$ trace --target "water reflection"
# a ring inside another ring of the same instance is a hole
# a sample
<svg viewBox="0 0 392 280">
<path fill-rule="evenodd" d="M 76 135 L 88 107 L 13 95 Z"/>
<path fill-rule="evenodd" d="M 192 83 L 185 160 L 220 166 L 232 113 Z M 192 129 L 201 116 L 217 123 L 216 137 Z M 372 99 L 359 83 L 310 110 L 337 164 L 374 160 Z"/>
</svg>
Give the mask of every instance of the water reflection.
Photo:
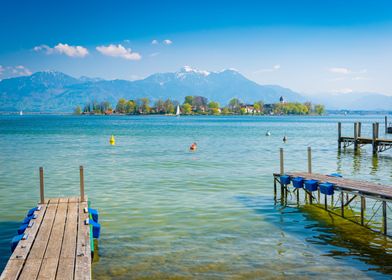
<svg viewBox="0 0 392 280">
<path fill-rule="evenodd" d="M 21 223 L 9 221 L 2 221 L 4 222 L 0 222 L 0 270 L 1 272 L 4 268 L 8 260 L 11 255 L 10 244 L 10 242 L 13 236 L 16 235 L 18 229 Z"/>
</svg>

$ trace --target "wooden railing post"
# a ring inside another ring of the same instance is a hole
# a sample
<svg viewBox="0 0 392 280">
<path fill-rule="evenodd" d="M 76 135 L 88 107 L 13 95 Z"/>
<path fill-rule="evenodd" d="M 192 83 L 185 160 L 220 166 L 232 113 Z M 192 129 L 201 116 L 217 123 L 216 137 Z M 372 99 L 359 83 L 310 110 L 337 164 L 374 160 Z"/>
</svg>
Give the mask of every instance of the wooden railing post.
<svg viewBox="0 0 392 280">
<path fill-rule="evenodd" d="M 44 204 L 45 203 L 44 192 L 44 178 L 43 167 L 41 167 L 39 168 L 40 184 L 40 204 Z"/>
<path fill-rule="evenodd" d="M 358 130 L 357 137 L 360 138 L 361 136 L 361 122 L 358 122 Z"/>
<path fill-rule="evenodd" d="M 387 120 L 387 116 L 385 116 L 385 132 L 387 135 L 388 131 L 388 127 Z"/>
<path fill-rule="evenodd" d="M 342 127 L 341 126 L 341 122 L 338 122 L 338 147 L 340 150 L 341 146 L 341 141 L 342 143 L 341 139 L 342 135 L 341 136 L 341 131 Z"/>
<path fill-rule="evenodd" d="M 356 121 L 354 124 L 354 150 L 357 150 L 358 148 L 358 124 Z"/>
<path fill-rule="evenodd" d="M 283 148 L 280 148 L 280 175 L 283 175 L 284 173 L 284 153 Z"/>
<path fill-rule="evenodd" d="M 84 171 L 83 166 L 80 166 L 80 197 L 82 202 L 85 202 L 84 184 Z"/>
</svg>

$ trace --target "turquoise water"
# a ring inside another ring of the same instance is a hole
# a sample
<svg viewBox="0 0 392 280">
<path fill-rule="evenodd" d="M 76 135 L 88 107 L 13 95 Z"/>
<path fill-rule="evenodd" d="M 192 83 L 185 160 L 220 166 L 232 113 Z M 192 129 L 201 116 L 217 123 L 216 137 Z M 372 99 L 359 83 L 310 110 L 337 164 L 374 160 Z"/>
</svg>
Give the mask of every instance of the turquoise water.
<svg viewBox="0 0 392 280">
<path fill-rule="evenodd" d="M 284 208 L 274 204 L 272 172 L 279 170 L 278 147 L 285 147 L 285 170 L 303 170 L 307 169 L 306 146 L 313 146 L 313 171 L 322 173 L 341 172 L 344 176 L 390 184 L 392 177 L 392 151 L 388 151 L 373 159 L 370 146 L 362 148 L 360 155 L 354 155 L 351 149 L 341 153 L 337 152 L 337 121 L 343 121 L 344 134 L 352 135 L 354 121 L 363 121 L 363 135 L 371 135 L 371 122 L 382 121 L 383 117 L 195 117 L 141 117 L 115 116 L 111 117 L 39 116 L 0 116 L 0 271 L 4 266 L 9 255 L 9 242 L 28 208 L 36 204 L 39 198 L 38 166 L 43 166 L 45 171 L 46 196 L 79 195 L 79 165 L 84 165 L 86 190 L 93 207 L 99 209 L 102 228 L 99 250 L 100 258 L 93 266 L 94 279 L 312 279 L 345 279 L 392 278 L 392 253 L 382 236 L 363 233 L 362 241 L 350 238 L 359 231 L 357 226 L 349 224 L 346 229 L 332 226 L 328 220 L 321 220 L 305 209 L 293 207 Z M 187 150 L 192 142 L 198 142 L 198 150 L 193 153 Z M 110 146 L 108 142 L 111 134 L 116 136 L 116 146 Z M 282 138 L 285 133 L 289 141 L 283 145 Z M 273 134 L 269 137 L 264 136 L 267 129 Z"/>
</svg>

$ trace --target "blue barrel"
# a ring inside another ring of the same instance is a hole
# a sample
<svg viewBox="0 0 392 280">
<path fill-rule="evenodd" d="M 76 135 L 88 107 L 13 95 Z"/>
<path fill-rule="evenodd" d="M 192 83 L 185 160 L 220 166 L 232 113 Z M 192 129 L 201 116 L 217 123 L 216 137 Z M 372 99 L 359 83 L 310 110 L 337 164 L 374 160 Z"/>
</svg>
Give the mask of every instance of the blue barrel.
<svg viewBox="0 0 392 280">
<path fill-rule="evenodd" d="M 280 179 L 281 184 L 286 185 L 290 184 L 290 176 L 286 175 L 282 175 L 281 174 Z"/>
<path fill-rule="evenodd" d="M 93 238 L 99 238 L 100 236 L 100 228 L 101 228 L 100 224 L 92 220 L 89 221 L 90 224 L 93 228 Z"/>
<path fill-rule="evenodd" d="M 316 180 L 305 180 L 305 182 L 304 182 L 306 190 L 310 191 L 311 192 L 316 191 L 318 188 L 318 181 Z"/>
<path fill-rule="evenodd" d="M 30 209 L 27 214 L 27 217 L 33 216 L 34 212 L 38 210 L 38 207 L 33 207 L 35 208 Z"/>
<path fill-rule="evenodd" d="M 17 231 L 18 235 L 23 234 L 28 226 L 28 224 L 22 224 Z"/>
<path fill-rule="evenodd" d="M 11 241 L 11 251 L 13 252 L 17 246 L 20 240 L 23 238 L 24 234 L 20 234 L 15 236 L 14 236 Z"/>
<path fill-rule="evenodd" d="M 333 195 L 334 193 L 334 188 L 332 183 L 326 182 L 324 183 L 319 184 L 320 191 L 322 194 L 329 195 Z"/>
<path fill-rule="evenodd" d="M 92 218 L 95 222 L 98 222 L 98 217 L 99 215 L 98 210 L 90 208 L 88 208 L 88 212 L 89 212 Z"/>
<path fill-rule="evenodd" d="M 328 175 L 332 177 L 337 177 L 342 178 L 343 176 L 341 174 L 337 173 L 331 173 L 333 174 Z"/>
<path fill-rule="evenodd" d="M 303 188 L 304 184 L 304 178 L 300 177 L 295 177 L 297 178 L 294 178 L 291 180 L 293 184 L 293 187 L 296 188 Z"/>
</svg>

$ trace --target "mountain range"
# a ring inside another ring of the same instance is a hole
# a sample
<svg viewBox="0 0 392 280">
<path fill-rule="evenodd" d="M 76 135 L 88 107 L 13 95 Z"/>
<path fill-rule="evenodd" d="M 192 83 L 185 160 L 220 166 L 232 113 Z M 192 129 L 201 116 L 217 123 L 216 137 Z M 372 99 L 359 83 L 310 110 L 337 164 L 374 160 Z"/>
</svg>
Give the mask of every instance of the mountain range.
<svg viewBox="0 0 392 280">
<path fill-rule="evenodd" d="M 392 106 L 392 97 L 373 93 L 344 95 L 343 100 L 341 95 L 335 97 L 326 95 L 319 97 L 304 96 L 287 88 L 276 85 L 260 85 L 248 79 L 234 69 L 230 69 L 214 72 L 199 70 L 186 66 L 176 72 L 157 73 L 141 80 L 132 81 L 124 80 L 108 80 L 85 77 L 75 78 L 61 72 L 51 71 L 37 72 L 31 75 L 0 80 L 0 111 L 17 111 L 21 110 L 35 112 L 71 112 L 78 105 L 83 106 L 86 102 L 97 101 L 108 101 L 114 106 L 120 98 L 133 99 L 148 97 L 151 101 L 168 98 L 182 102 L 187 95 L 200 95 L 224 105 L 232 98 L 238 98 L 245 103 L 250 103 L 261 100 L 265 103 L 276 103 L 282 95 L 288 101 L 302 102 L 307 101 L 320 102 L 332 109 L 375 109 L 390 110 Z"/>
</svg>

